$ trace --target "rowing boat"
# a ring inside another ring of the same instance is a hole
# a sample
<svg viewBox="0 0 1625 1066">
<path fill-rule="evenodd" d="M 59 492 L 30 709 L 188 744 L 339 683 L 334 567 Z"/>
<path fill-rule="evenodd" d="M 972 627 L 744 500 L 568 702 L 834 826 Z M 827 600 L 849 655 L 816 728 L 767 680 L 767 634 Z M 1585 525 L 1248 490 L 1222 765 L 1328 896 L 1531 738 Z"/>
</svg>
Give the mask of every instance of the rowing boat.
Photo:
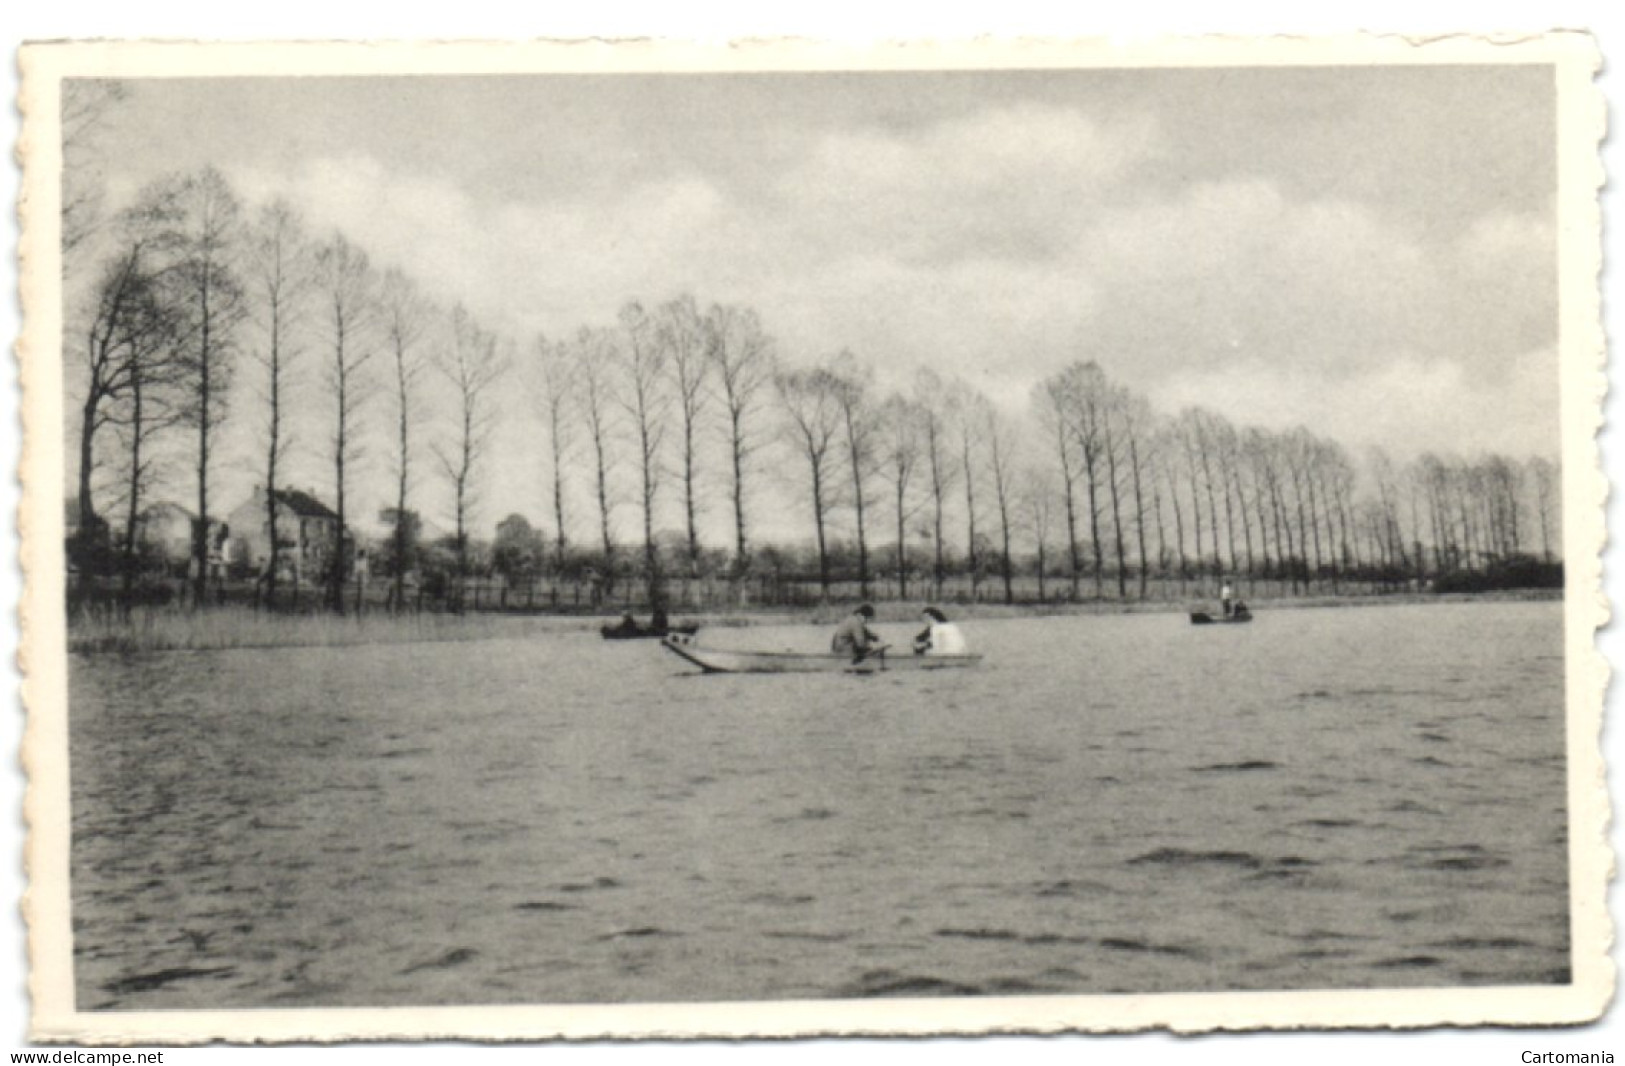
<svg viewBox="0 0 1625 1066">
<path fill-rule="evenodd" d="M 600 627 L 601 637 L 606 640 L 661 639 L 673 634 L 692 636 L 700 628 L 698 624 L 681 624 L 664 627 L 651 627 L 634 626 L 629 628 L 622 625 L 611 626 L 605 625 Z"/>
<path fill-rule="evenodd" d="M 1231 616 L 1215 618 L 1206 612 L 1190 612 L 1190 622 L 1194 625 L 1225 624 L 1237 624 L 1250 622 L 1253 618 L 1250 612 L 1245 606 L 1239 606 Z"/>
<path fill-rule="evenodd" d="M 941 669 L 976 665 L 983 657 L 975 654 L 936 655 L 892 654 L 883 650 L 855 660 L 852 654 L 743 651 L 703 647 L 681 637 L 669 637 L 662 643 L 666 649 L 707 673 L 774 673 L 841 672 L 870 673 L 920 669 Z"/>
</svg>

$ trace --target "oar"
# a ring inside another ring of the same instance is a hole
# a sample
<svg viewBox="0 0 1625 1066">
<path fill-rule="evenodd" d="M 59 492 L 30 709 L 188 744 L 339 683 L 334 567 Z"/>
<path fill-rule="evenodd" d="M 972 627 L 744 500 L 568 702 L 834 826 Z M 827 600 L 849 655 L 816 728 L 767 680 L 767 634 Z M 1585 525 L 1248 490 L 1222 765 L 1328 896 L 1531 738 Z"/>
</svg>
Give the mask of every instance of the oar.
<svg viewBox="0 0 1625 1066">
<path fill-rule="evenodd" d="M 858 665 L 864 662 L 869 658 L 878 656 L 883 662 L 885 653 L 889 648 L 890 644 L 881 644 L 872 647 L 866 650 L 861 650 L 857 652 L 853 660 L 853 665 Z"/>
</svg>

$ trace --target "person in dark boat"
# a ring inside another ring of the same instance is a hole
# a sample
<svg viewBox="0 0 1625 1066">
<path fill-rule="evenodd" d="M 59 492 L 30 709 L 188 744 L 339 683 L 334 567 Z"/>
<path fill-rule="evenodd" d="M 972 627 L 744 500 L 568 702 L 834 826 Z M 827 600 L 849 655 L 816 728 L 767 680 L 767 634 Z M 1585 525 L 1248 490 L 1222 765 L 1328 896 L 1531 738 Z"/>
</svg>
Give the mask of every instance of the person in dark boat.
<svg viewBox="0 0 1625 1066">
<path fill-rule="evenodd" d="M 615 628 L 614 632 L 621 634 L 631 635 L 640 632 L 639 626 L 629 611 L 623 614 L 622 618 Z"/>
<path fill-rule="evenodd" d="M 926 628 L 917 635 L 914 641 L 914 652 L 920 655 L 939 655 L 964 654 L 967 650 L 967 644 L 963 634 L 957 625 L 948 621 L 944 613 L 939 608 L 927 606 L 922 612 L 922 618 L 926 623 Z"/>
<path fill-rule="evenodd" d="M 851 654 L 858 658 L 863 657 L 880 646 L 880 640 L 868 627 L 868 623 L 875 615 L 873 607 L 866 603 L 857 608 L 838 625 L 831 641 L 831 650 L 838 654 Z"/>
<path fill-rule="evenodd" d="M 1233 615 L 1236 605 L 1233 588 L 1226 580 L 1222 585 L 1220 592 L 1221 613 L 1223 618 L 1229 618 Z"/>
</svg>

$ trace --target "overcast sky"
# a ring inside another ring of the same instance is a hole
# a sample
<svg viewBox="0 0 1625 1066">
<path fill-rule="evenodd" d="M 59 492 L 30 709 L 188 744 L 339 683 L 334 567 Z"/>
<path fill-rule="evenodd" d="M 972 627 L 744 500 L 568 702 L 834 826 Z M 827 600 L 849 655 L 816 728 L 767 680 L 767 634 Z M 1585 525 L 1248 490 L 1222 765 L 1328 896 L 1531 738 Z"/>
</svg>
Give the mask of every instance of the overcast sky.
<svg viewBox="0 0 1625 1066">
<path fill-rule="evenodd" d="M 653 303 L 679 293 L 757 308 L 787 357 L 809 361 L 848 347 L 892 382 L 927 364 L 968 378 L 1015 411 L 1034 382 L 1074 359 L 1094 359 L 1168 413 L 1199 402 L 1242 424 L 1307 425 L 1356 449 L 1377 442 L 1404 458 L 1424 449 L 1556 454 L 1555 90 L 1550 67 L 1512 65 L 907 74 L 175 80 L 137 82 L 98 146 L 116 202 L 158 174 L 215 164 L 249 200 L 285 194 L 321 229 L 333 227 L 519 340 L 606 323 L 629 297 Z M 539 489 L 511 509 L 546 513 Z"/>
</svg>

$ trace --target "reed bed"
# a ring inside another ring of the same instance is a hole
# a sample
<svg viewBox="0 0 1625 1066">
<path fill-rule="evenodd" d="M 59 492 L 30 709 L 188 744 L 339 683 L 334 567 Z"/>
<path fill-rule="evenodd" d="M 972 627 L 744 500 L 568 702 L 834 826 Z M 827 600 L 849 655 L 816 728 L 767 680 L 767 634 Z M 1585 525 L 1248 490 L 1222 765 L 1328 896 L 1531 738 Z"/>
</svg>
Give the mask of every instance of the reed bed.
<svg viewBox="0 0 1625 1066">
<path fill-rule="evenodd" d="M 492 614 L 424 614 L 340 616 L 328 614 L 283 614 L 230 606 L 194 611 L 172 608 L 134 608 L 126 616 L 113 609 L 84 611 L 67 627 L 69 652 L 94 653 L 128 653 L 185 650 L 222 650 L 274 647 L 319 647 L 396 643 L 472 641 L 503 637 L 519 637 L 535 631 L 585 628 L 589 623 L 579 618 L 518 618 Z"/>
</svg>

